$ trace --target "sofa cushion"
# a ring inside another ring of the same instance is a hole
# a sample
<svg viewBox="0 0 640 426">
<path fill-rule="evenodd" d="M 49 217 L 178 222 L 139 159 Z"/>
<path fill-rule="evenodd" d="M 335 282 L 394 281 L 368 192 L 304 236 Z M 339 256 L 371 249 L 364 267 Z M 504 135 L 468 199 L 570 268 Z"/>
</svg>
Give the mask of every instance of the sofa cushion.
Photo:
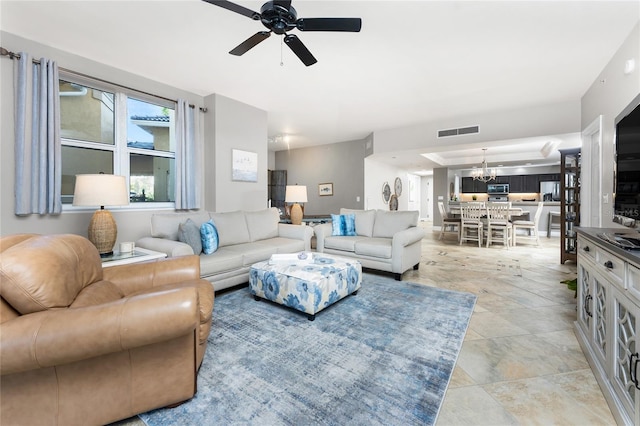
<svg viewBox="0 0 640 426">
<path fill-rule="evenodd" d="M 266 241 L 261 242 L 254 242 L 229 246 L 226 247 L 227 250 L 239 253 L 243 257 L 243 266 L 249 266 L 255 263 L 269 259 L 271 255 L 277 252 L 277 248 L 273 246 Z"/>
<path fill-rule="evenodd" d="M 211 213 L 211 217 L 218 231 L 219 241 L 219 246 L 221 247 L 250 242 L 250 237 L 245 217 L 245 213 L 242 211 L 234 211 L 236 212 L 216 213 Z"/>
<path fill-rule="evenodd" d="M 212 219 L 202 224 L 200 228 L 199 232 L 201 239 L 202 251 L 206 254 L 212 254 L 218 249 L 219 245 L 219 238 L 218 231 Z"/>
<path fill-rule="evenodd" d="M 355 253 L 360 255 L 390 259 L 392 256 L 392 240 L 389 238 L 367 238 L 369 239 L 357 241 L 355 244 Z"/>
<path fill-rule="evenodd" d="M 355 210 L 351 209 L 341 208 L 340 210 L 340 214 L 355 214 L 355 228 L 356 234 L 361 236 L 372 237 L 373 233 L 373 229 L 375 218 L 375 210 Z"/>
<path fill-rule="evenodd" d="M 353 214 L 339 215 L 331 214 L 332 222 L 332 236 L 356 236 L 355 221 L 355 215 Z"/>
<path fill-rule="evenodd" d="M 402 231 L 411 227 L 417 226 L 418 216 L 419 215 L 418 211 L 391 211 L 377 210 L 373 230 L 373 237 L 392 238 L 395 233 Z"/>
<path fill-rule="evenodd" d="M 205 222 L 210 219 L 208 212 L 195 212 L 191 213 L 179 213 L 153 214 L 151 217 L 151 236 L 153 237 L 171 239 L 169 240 L 178 241 L 178 229 L 180 224 L 191 218 L 198 228 Z"/>
<path fill-rule="evenodd" d="M 324 247 L 328 249 L 333 249 L 354 252 L 355 250 L 355 245 L 357 241 L 364 237 L 350 236 L 331 236 L 325 238 Z"/>
<path fill-rule="evenodd" d="M 0 295 L 18 312 L 25 314 L 56 308 L 66 308 L 72 303 L 83 288 L 102 279 L 102 264 L 97 250 L 93 244 L 84 237 L 69 234 L 63 235 L 33 236 L 3 251 L 0 257 Z"/>
<path fill-rule="evenodd" d="M 278 236 L 278 225 L 280 218 L 277 208 L 273 207 L 273 208 L 250 212 L 245 212 L 245 216 L 251 242 L 252 241 L 258 241 L 276 237 Z"/>
<path fill-rule="evenodd" d="M 242 254 L 234 251 L 230 251 L 225 247 L 221 247 L 214 253 L 209 255 L 203 254 L 200 255 L 201 276 L 204 277 L 224 272 L 238 269 L 243 266 L 243 261 Z"/>
<path fill-rule="evenodd" d="M 192 219 L 189 218 L 184 222 L 179 225 L 178 230 L 178 241 L 183 242 L 191 246 L 193 250 L 194 254 L 199 255 L 203 249 L 202 244 L 201 233 L 199 228 Z"/>
</svg>

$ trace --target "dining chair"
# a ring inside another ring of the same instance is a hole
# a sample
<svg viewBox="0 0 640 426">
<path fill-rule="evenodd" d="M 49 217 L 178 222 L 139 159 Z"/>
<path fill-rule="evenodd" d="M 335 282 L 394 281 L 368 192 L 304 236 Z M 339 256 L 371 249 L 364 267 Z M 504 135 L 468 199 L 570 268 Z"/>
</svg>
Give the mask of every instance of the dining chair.
<svg viewBox="0 0 640 426">
<path fill-rule="evenodd" d="M 478 247 L 482 247 L 483 237 L 483 232 L 484 224 L 482 220 L 484 213 L 483 203 L 466 203 L 460 205 L 461 216 L 460 245 L 466 241 L 478 241 Z"/>
<path fill-rule="evenodd" d="M 502 242 L 504 246 L 508 249 L 513 242 L 513 226 L 510 220 L 510 216 L 511 202 L 489 202 L 486 207 L 487 221 L 487 227 L 486 246 L 488 247 L 495 242 Z"/>
<path fill-rule="evenodd" d="M 539 232 L 538 227 L 540 219 L 543 209 L 543 202 L 539 202 L 533 221 L 519 220 L 513 221 L 513 245 L 516 246 L 518 238 L 528 240 L 535 240 L 538 246 L 540 246 Z M 527 230 L 526 234 L 520 235 L 517 234 L 518 229 L 523 229 Z"/>
<path fill-rule="evenodd" d="M 449 213 L 447 212 L 443 202 L 439 201 L 438 204 L 439 211 L 442 218 L 441 231 L 439 236 L 439 240 L 442 240 L 443 236 L 447 233 L 451 233 L 455 232 L 457 235 L 457 239 L 460 240 L 461 228 L 461 218 L 450 217 Z M 449 229 L 449 231 L 446 230 Z"/>
</svg>

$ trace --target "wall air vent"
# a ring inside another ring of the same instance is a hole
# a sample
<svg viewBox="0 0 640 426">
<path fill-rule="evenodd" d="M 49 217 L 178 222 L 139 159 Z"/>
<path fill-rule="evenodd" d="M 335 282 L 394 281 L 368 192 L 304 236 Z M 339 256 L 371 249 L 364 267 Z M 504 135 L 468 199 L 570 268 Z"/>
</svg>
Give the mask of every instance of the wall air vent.
<svg viewBox="0 0 640 426">
<path fill-rule="evenodd" d="M 479 126 L 471 126 L 456 129 L 438 130 L 438 138 L 455 136 L 479 133 Z"/>
</svg>

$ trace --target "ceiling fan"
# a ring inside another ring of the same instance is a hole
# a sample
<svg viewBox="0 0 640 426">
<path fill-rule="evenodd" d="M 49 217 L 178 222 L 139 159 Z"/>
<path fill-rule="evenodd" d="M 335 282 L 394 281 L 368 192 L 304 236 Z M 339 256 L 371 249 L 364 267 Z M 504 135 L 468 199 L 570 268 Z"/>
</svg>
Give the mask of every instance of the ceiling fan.
<svg viewBox="0 0 640 426">
<path fill-rule="evenodd" d="M 313 65 L 317 60 L 296 35 L 286 33 L 294 29 L 302 31 L 327 31 L 350 32 L 359 32 L 361 28 L 361 18 L 297 18 L 296 10 L 291 5 L 291 0 L 274 0 L 266 2 L 261 8 L 259 13 L 232 2 L 224 0 L 202 0 L 206 2 L 246 16 L 254 20 L 260 20 L 269 31 L 260 31 L 249 38 L 233 49 L 228 53 L 238 56 L 242 55 L 270 36 L 272 32 L 279 35 L 284 35 L 284 41 L 299 59 L 307 66 Z"/>
</svg>

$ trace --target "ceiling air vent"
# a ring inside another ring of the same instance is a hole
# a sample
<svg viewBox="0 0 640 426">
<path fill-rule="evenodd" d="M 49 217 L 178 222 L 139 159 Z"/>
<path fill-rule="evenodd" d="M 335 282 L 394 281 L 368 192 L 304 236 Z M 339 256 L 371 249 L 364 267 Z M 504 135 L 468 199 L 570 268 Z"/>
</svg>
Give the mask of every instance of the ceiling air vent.
<svg viewBox="0 0 640 426">
<path fill-rule="evenodd" d="M 445 137 L 479 133 L 479 126 L 471 126 L 456 129 L 438 130 L 438 138 Z"/>
</svg>

